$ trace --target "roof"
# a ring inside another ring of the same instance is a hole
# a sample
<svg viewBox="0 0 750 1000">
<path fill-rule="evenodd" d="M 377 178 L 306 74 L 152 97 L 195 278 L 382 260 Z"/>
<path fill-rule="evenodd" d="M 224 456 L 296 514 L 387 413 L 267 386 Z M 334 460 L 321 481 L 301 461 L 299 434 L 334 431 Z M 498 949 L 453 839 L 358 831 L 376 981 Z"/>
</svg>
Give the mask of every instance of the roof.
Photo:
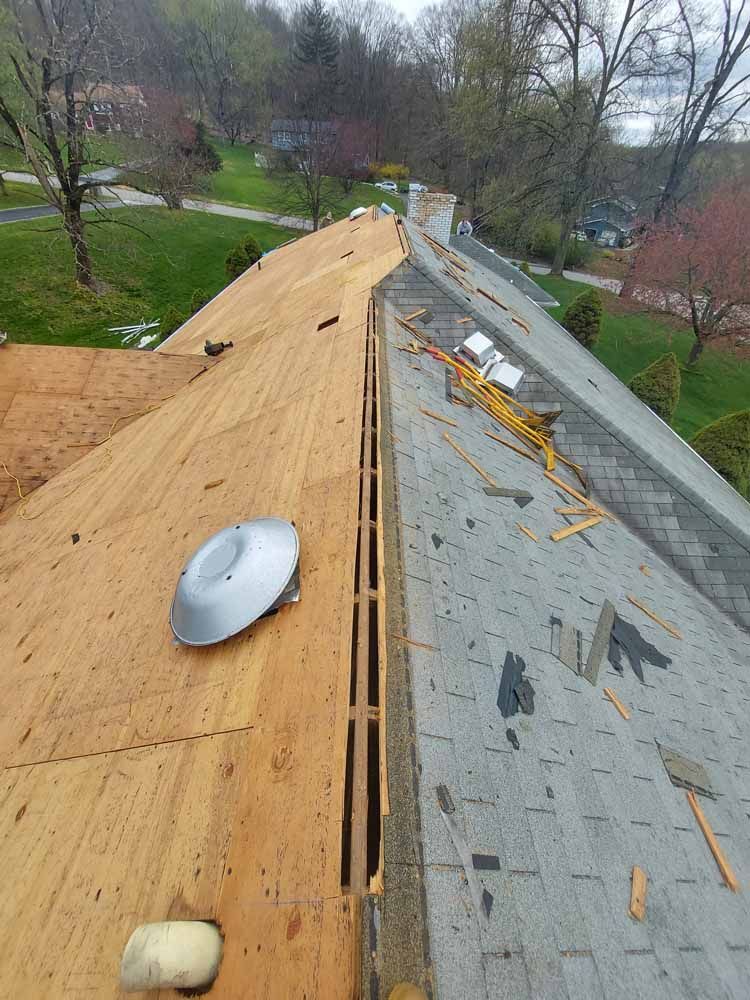
<svg viewBox="0 0 750 1000">
<path fill-rule="evenodd" d="M 443 997 L 608 997 L 625 984 L 633 998 L 746 996 L 750 982 L 747 895 L 726 889 L 682 790 L 667 783 L 656 740 L 704 765 L 718 797 L 700 804 L 743 887 L 750 871 L 747 819 L 747 649 L 750 507 L 520 289 L 392 216 L 370 213 L 302 238 L 263 258 L 190 320 L 159 350 L 202 365 L 205 339 L 234 342 L 216 364 L 34 491 L 27 505 L 0 513 L 1 763 L 0 870 L 5 900 L 4 981 L 13 997 L 118 996 L 118 964 L 130 932 L 142 922 L 185 918 L 215 920 L 224 934 L 224 955 L 212 997 L 244 997 L 250 981 L 269 998 L 386 995 L 404 977 Z M 202 541 L 226 525 L 268 513 L 294 521 L 300 539 L 301 598 L 227 642 L 200 649 L 174 645 L 167 619 L 179 568 Z M 554 511 L 570 498 L 536 463 L 484 435 L 494 425 L 482 410 L 447 403 L 443 365 L 409 344 L 414 331 L 449 349 L 474 329 L 482 330 L 526 373 L 522 399 L 537 410 L 559 409 L 554 448 L 587 470 L 592 496 L 612 517 L 557 543 L 548 536 L 571 518 Z M 551 654 L 551 616 L 579 629 L 585 659 L 604 598 L 672 663 L 618 675 L 604 663 L 593 686 Z M 496 705 L 508 653 L 522 657 L 535 692 L 533 714 L 503 718 Z M 644 922 L 626 916 L 632 864 L 644 868 L 649 886 Z M 480 468 L 502 486 L 526 489 L 534 500 L 521 511 L 507 498 L 486 495 Z M 603 696 L 605 683 L 631 711 L 627 722 Z M 670 632 L 626 599 L 629 594 L 669 625 Z"/>
<path fill-rule="evenodd" d="M 750 910 L 747 893 L 727 890 L 682 789 L 669 783 L 657 742 L 705 765 L 718 798 L 699 802 L 744 890 L 750 870 L 750 844 L 746 832 L 748 721 L 747 633 L 620 516 L 556 543 L 549 535 L 570 520 L 553 509 L 575 502 L 544 476 L 542 467 L 485 436 L 485 429 L 516 441 L 483 412 L 446 401 L 443 363 L 400 350 L 410 337 L 394 320 L 427 307 L 432 318 L 419 331 L 446 349 L 478 327 L 527 370 L 527 394 L 541 410 L 562 404 L 566 440 L 572 448 L 574 410 L 586 438 L 583 415 L 626 433 L 631 457 L 649 443 L 666 467 L 672 453 L 715 518 L 720 507 L 744 529 L 749 513 L 727 487 L 692 461 L 690 449 L 624 396 L 624 388 L 516 289 L 458 255 L 456 267 L 407 224 L 411 257 L 381 284 L 390 397 L 394 496 L 385 500 L 398 512 L 404 612 L 419 780 L 418 803 L 422 835 L 421 858 L 434 980 L 441 998 L 597 998 L 618 995 L 625 982 L 629 997 L 726 997 L 747 995 Z M 551 616 L 581 630 L 585 663 L 605 599 L 671 662 L 666 670 L 644 662 L 644 684 L 627 665 L 621 677 L 605 660 L 595 687 L 553 655 Z M 498 706 L 501 675 L 509 652 L 522 656 L 535 693 L 533 714 L 503 718 Z M 649 877 L 644 922 L 629 917 L 631 870 L 637 864 Z M 504 487 L 528 491 L 534 500 L 522 510 L 511 499 L 485 494 L 486 481 L 469 460 Z M 528 336 L 476 288 L 491 293 L 530 325 Z M 683 635 L 676 638 L 628 601 L 630 594 Z M 630 709 L 627 722 L 603 694 L 605 685 Z M 438 801 L 445 792 L 455 809 L 448 820 Z M 586 466 L 601 460 L 599 452 L 584 456 Z M 447 430 L 468 460 L 446 442 Z M 518 528 L 521 523 L 536 535 L 536 542 Z M 457 325 L 468 314 L 477 323 Z"/>
<path fill-rule="evenodd" d="M 17 485 L 26 495 L 87 453 L 111 432 L 115 434 L 146 409 L 172 394 L 214 363 L 212 359 L 174 357 L 166 353 L 79 348 L 7 343 L 0 348 L 0 455 L 19 483 L 4 474 L 0 479 L 0 510 L 17 499 Z"/>
<path fill-rule="evenodd" d="M 453 235 L 450 240 L 450 245 L 472 260 L 477 262 L 518 288 L 533 301 L 545 308 L 551 308 L 559 304 L 554 298 L 532 279 L 523 273 L 520 269 L 472 236 L 465 236 Z"/>
<path fill-rule="evenodd" d="M 4 784 L 0 861 L 6 914 L 3 977 L 6 991 L 20 998 L 94 992 L 118 997 L 118 966 L 126 940 L 139 922 L 189 916 L 217 920 L 226 938 L 216 997 L 245 996 L 247 982 L 272 983 L 274 996 L 328 996 L 352 993 L 358 952 L 358 902 L 342 884 L 343 827 L 360 474 L 364 376 L 371 325 L 370 289 L 404 257 L 396 220 L 342 222 L 268 255 L 184 326 L 170 342 L 170 353 L 199 355 L 206 337 L 235 341 L 213 368 L 34 492 L 24 521 L 11 509 L 0 515 L 0 620 L 4 652 L 0 696 L 5 715 L 0 737 Z M 170 602 L 182 563 L 204 539 L 229 523 L 267 513 L 294 520 L 301 539 L 301 601 L 258 623 L 240 639 L 204 649 L 174 646 L 168 623 Z"/>
</svg>

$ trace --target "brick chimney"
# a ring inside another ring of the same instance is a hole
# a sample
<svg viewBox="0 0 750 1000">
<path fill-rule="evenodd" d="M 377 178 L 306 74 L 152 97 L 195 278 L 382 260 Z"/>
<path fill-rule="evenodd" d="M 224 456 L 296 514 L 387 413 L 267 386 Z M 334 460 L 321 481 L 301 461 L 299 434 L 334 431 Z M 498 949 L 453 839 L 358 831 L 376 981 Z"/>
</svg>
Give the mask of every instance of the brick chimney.
<svg viewBox="0 0 750 1000">
<path fill-rule="evenodd" d="M 447 247 L 450 239 L 454 207 L 457 199 L 455 195 L 430 192 L 409 191 L 407 218 L 434 239 Z"/>
</svg>

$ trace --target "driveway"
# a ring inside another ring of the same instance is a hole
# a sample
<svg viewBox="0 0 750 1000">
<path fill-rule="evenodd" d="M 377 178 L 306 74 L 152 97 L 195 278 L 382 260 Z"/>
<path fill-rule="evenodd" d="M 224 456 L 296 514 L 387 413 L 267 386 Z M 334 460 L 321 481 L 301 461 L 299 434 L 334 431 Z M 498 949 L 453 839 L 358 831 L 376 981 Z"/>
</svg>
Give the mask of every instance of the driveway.
<svg viewBox="0 0 750 1000">
<path fill-rule="evenodd" d="M 48 205 L 37 205 L 8 209 L 0 211 L 0 225 L 14 222 L 34 220 L 59 214 L 58 209 Z M 100 207 L 104 207 L 109 209 L 120 207 L 122 203 L 118 201 L 108 201 L 100 203 Z M 93 211 L 97 206 L 90 204 L 85 204 L 81 207 L 84 212 Z"/>
<path fill-rule="evenodd" d="M 259 222 L 264 222 L 292 229 L 312 230 L 312 222 L 304 218 L 260 211 L 226 204 L 200 200 L 185 199 L 182 206 L 187 210 L 196 211 Z M 123 186 L 113 185 L 99 188 L 98 193 L 103 204 L 110 208 L 118 205 L 129 206 L 159 206 L 164 207 L 165 203 L 162 198 Z M 0 221 L 10 222 L 56 214 L 57 210 L 49 206 L 33 206 L 30 210 L 39 215 L 22 215 L 15 219 L 6 216 L 15 211 L 23 212 L 27 209 L 13 209 L 0 213 Z M 6 180 L 19 183 L 38 184 L 38 179 L 31 173 L 10 171 L 2 173 Z M 60 187 L 55 178 L 49 178 L 53 187 Z"/>
<path fill-rule="evenodd" d="M 623 283 L 618 280 L 581 272 L 568 270 L 564 270 L 563 277 L 569 280 L 584 283 L 605 289 L 619 295 Z M 530 264 L 530 269 L 533 273 L 547 275 L 550 273 L 550 268 L 545 266 Z"/>
</svg>

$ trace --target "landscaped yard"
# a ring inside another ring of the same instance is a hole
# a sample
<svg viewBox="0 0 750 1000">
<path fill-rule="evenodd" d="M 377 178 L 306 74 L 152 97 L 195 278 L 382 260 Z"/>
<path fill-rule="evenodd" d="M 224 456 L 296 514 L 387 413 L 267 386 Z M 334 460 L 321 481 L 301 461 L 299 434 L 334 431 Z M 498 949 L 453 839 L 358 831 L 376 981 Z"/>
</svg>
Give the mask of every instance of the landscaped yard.
<svg viewBox="0 0 750 1000">
<path fill-rule="evenodd" d="M 102 297 L 77 289 L 72 279 L 71 252 L 57 220 L 51 219 L 0 225 L 0 259 L 4 261 L 0 277 L 1 325 L 14 341 L 108 347 L 120 347 L 120 340 L 107 329 L 161 317 L 170 304 L 187 312 L 194 289 L 200 288 L 213 297 L 227 282 L 223 263 L 230 248 L 251 232 L 265 251 L 301 234 L 270 225 L 193 212 L 170 212 L 164 208 L 118 209 L 117 219 L 139 229 L 118 225 L 88 226 L 95 273 L 112 290 Z"/>
<path fill-rule="evenodd" d="M 210 177 L 208 190 L 202 197 L 221 202 L 241 205 L 260 210 L 282 214 L 302 214 L 297 206 L 285 206 L 281 186 L 278 180 L 267 175 L 266 171 L 255 165 L 255 152 L 268 153 L 268 147 L 257 145 L 237 145 L 233 147 L 226 141 L 216 140 L 215 144 L 223 160 L 223 169 Z M 346 195 L 340 191 L 337 182 L 331 179 L 330 184 L 336 198 L 336 206 L 332 213 L 336 219 L 344 217 L 354 208 L 361 205 L 379 204 L 384 201 L 400 212 L 404 212 L 405 204 L 399 197 L 384 192 L 370 184 L 356 184 L 351 195 Z"/>
<path fill-rule="evenodd" d="M 680 400 L 673 424 L 675 430 L 688 440 L 705 425 L 726 414 L 747 408 L 750 402 L 750 362 L 725 351 L 707 347 L 695 368 L 687 371 L 684 366 L 694 339 L 689 329 L 680 329 L 665 317 L 645 312 L 618 313 L 619 299 L 610 293 L 602 292 L 605 313 L 602 325 L 602 333 L 593 353 L 626 384 L 635 374 L 664 353 L 673 351 L 682 365 L 682 383 Z M 568 302 L 587 287 L 583 284 L 545 275 L 534 275 L 534 279 L 560 302 L 560 306 L 548 311 L 559 321 Z"/>
<path fill-rule="evenodd" d="M 4 210 L 22 207 L 43 205 L 48 204 L 41 193 L 41 189 L 37 186 L 5 181 L 5 196 L 0 192 L 0 212 Z"/>
</svg>

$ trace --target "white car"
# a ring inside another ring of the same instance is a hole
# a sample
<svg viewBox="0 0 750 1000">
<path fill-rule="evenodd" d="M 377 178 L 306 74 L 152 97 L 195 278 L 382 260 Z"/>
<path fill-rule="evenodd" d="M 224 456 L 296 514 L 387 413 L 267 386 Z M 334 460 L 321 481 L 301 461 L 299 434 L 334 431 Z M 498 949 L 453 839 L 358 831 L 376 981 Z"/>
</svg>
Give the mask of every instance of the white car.
<svg viewBox="0 0 750 1000">
<path fill-rule="evenodd" d="M 425 193 L 429 191 L 428 187 L 422 184 L 418 183 L 409 183 L 409 191 L 412 192 Z"/>
<path fill-rule="evenodd" d="M 397 184 L 392 181 L 383 181 L 375 184 L 376 187 L 382 190 L 387 191 L 393 193 L 397 193 L 398 189 Z"/>
</svg>

